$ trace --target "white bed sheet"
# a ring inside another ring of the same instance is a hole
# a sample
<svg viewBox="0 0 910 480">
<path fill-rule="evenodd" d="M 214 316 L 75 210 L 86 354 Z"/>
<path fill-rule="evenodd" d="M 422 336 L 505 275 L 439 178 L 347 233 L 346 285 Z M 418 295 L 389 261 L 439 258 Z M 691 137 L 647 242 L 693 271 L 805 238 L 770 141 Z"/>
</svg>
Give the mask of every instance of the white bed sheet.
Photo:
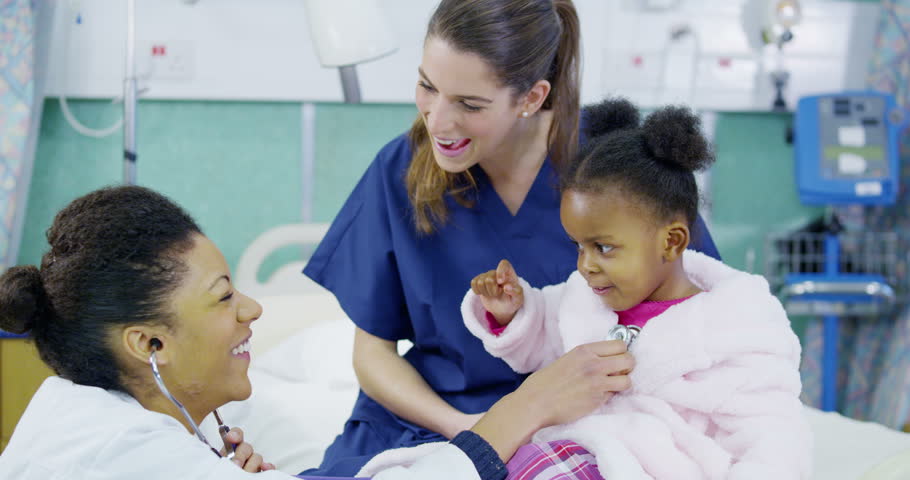
<svg viewBox="0 0 910 480">
<path fill-rule="evenodd" d="M 246 401 L 229 404 L 219 410 L 227 423 L 244 429 L 246 437 L 267 460 L 277 464 L 280 470 L 294 474 L 319 464 L 324 450 L 340 431 L 350 412 L 357 394 L 357 385 L 351 364 L 353 326 L 331 295 L 327 293 L 262 297 L 263 317 L 253 325 L 253 356 L 250 373 L 254 394 Z M 887 480 L 910 479 L 910 435 L 892 430 L 877 424 L 852 420 L 835 413 L 826 413 L 807 407 L 806 412 L 814 433 L 814 480 Z M 218 439 L 213 423 L 207 419 L 204 425 L 205 435 Z M 863 475 L 884 462 L 884 467 L 872 476 Z"/>
</svg>

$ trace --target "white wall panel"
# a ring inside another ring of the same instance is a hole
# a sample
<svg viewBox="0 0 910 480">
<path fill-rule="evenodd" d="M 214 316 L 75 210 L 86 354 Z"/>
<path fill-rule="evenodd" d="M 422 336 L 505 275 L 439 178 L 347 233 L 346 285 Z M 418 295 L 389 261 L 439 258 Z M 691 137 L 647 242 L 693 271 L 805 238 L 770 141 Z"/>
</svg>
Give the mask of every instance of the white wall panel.
<svg viewBox="0 0 910 480">
<path fill-rule="evenodd" d="M 772 53 L 760 51 L 743 29 L 745 0 L 684 0 L 658 3 L 635 0 L 576 0 L 581 19 L 584 57 L 582 99 L 586 104 L 610 93 L 624 94 L 647 106 L 671 101 L 692 103 L 703 108 L 719 110 L 766 110 L 774 97 L 768 72 L 776 64 Z M 200 0 L 191 6 L 180 0 L 137 0 L 137 67 L 141 85 L 148 88 L 141 98 L 291 101 L 342 101 L 338 70 L 321 68 L 311 45 L 302 0 Z M 785 64 L 792 74 L 786 96 L 791 107 L 802 94 L 862 87 L 879 11 L 878 4 L 804 0 L 804 21 L 794 29 L 795 39 L 785 47 Z M 59 4 L 48 78 L 48 94 L 82 98 L 112 98 L 121 95 L 124 72 L 126 13 L 125 0 L 51 0 Z M 390 56 L 358 66 L 364 102 L 412 102 L 426 23 L 436 3 L 428 0 L 380 0 L 399 42 L 399 50 Z M 675 41 L 669 40 L 672 27 L 687 26 L 694 34 Z M 167 47 L 167 56 L 151 56 L 154 45 Z M 642 9 L 645 4 L 677 5 L 669 9 Z"/>
</svg>

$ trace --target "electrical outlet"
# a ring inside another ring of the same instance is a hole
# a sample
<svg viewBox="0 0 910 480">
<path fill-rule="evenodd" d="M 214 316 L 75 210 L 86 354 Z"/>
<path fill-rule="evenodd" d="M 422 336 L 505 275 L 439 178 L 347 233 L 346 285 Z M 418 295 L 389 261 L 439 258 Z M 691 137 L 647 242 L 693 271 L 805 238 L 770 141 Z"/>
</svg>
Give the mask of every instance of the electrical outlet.
<svg viewBox="0 0 910 480">
<path fill-rule="evenodd" d="M 147 41 L 139 43 L 137 59 L 137 73 L 139 77 L 146 78 L 150 80 L 190 81 L 194 76 L 194 52 L 193 43 L 189 41 Z"/>
</svg>

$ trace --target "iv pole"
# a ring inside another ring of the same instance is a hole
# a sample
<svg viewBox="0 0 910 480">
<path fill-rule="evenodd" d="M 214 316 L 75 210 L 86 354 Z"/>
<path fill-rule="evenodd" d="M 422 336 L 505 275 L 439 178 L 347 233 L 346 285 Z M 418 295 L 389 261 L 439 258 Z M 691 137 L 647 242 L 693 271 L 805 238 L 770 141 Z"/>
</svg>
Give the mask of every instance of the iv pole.
<svg viewBox="0 0 910 480">
<path fill-rule="evenodd" d="M 137 81 L 135 71 L 135 0 L 127 0 L 127 29 L 123 113 L 123 152 L 124 156 L 123 183 L 129 185 L 136 184 L 136 121 L 137 99 Z"/>
</svg>

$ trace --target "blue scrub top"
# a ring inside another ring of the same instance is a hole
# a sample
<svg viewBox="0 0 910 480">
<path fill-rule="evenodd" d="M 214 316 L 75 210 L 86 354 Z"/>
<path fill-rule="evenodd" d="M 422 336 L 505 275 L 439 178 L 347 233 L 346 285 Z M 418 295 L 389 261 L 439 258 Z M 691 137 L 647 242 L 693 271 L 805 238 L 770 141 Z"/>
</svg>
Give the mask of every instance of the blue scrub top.
<svg viewBox="0 0 910 480">
<path fill-rule="evenodd" d="M 501 259 L 508 259 L 521 277 L 537 288 L 565 281 L 576 268 L 577 253 L 563 229 L 559 217 L 559 197 L 554 169 L 545 161 L 519 211 L 513 216 L 493 188 L 483 170 L 476 165 L 471 171 L 477 182 L 473 208 L 465 207 L 448 198 L 449 220 L 431 235 L 417 233 L 404 179 L 412 154 L 408 137 L 403 135 L 386 144 L 364 174 L 306 266 L 303 273 L 334 293 L 343 309 L 360 329 L 387 340 L 409 339 L 415 345 L 404 356 L 443 399 L 465 413 L 481 413 L 518 386 L 526 376 L 513 372 L 505 362 L 490 355 L 464 325 L 459 306 L 475 275 L 495 268 Z M 699 217 L 690 247 L 719 259 L 717 250 Z M 351 418 L 366 420 L 375 417 L 377 405 L 362 395 Z"/>
</svg>

